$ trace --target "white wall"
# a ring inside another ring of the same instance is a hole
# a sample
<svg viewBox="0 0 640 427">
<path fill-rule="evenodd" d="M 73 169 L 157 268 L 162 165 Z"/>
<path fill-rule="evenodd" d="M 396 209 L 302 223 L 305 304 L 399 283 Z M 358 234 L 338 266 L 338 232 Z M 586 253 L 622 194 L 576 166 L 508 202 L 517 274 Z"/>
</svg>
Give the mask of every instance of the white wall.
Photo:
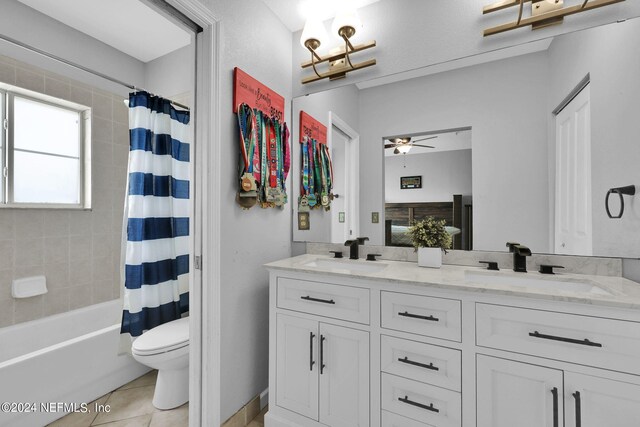
<svg viewBox="0 0 640 427">
<path fill-rule="evenodd" d="M 353 37 L 355 43 L 376 39 L 377 47 L 353 56 L 355 62 L 375 57 L 377 61 L 376 66 L 348 74 L 346 79 L 338 82 L 323 81 L 304 85 L 300 82 L 302 77 L 310 75 L 310 69 L 300 69 L 300 63 L 310 59 L 310 53 L 299 45 L 300 31 L 295 33 L 292 41 L 293 61 L 293 92 L 295 96 L 353 83 L 473 55 L 598 25 L 614 22 L 620 19 L 640 16 L 640 2 L 630 0 L 600 9 L 567 17 L 563 24 L 535 31 L 525 28 L 485 38 L 482 34 L 484 29 L 515 20 L 518 11 L 514 8 L 482 16 L 482 7 L 492 1 L 466 0 L 383 0 L 358 10 L 364 27 Z M 338 37 L 333 37 L 331 42 L 319 50 L 324 53 L 328 49 L 339 45 Z M 565 5 L 577 5 L 579 0 L 565 0 Z M 330 21 L 325 24 L 329 30 L 331 25 Z"/>
<path fill-rule="evenodd" d="M 268 386 L 268 275 L 262 264 L 291 256 L 291 200 L 284 210 L 255 207 L 248 211 L 242 211 L 235 201 L 237 189 L 238 133 L 237 120 L 232 111 L 233 95 L 233 68 L 237 66 L 285 97 L 285 117 L 291 117 L 291 33 L 261 1 L 244 2 L 220 0 L 210 0 L 205 2 L 217 16 L 221 17 L 221 90 L 216 96 L 221 100 L 222 116 L 220 133 L 221 140 L 211 142 L 222 144 L 227 155 L 220 164 L 213 164 L 208 167 L 221 169 L 224 204 L 221 208 L 221 308 L 221 420 L 225 420 Z"/>
<path fill-rule="evenodd" d="M 144 64 L 145 80 L 145 88 L 155 94 L 181 103 L 188 106 L 193 106 L 193 93 L 195 74 L 195 43 L 176 50 L 170 53 Z"/>
<path fill-rule="evenodd" d="M 640 85 L 638 81 L 640 74 L 640 18 L 622 23 L 571 34 L 554 41 L 549 50 L 551 84 L 548 111 L 552 111 L 586 74 L 590 72 L 591 112 L 593 246 L 593 255 L 637 257 L 640 252 L 640 202 L 638 194 L 634 197 L 625 196 L 625 211 L 622 219 L 608 219 L 604 206 L 605 195 L 609 188 L 634 184 L 640 186 L 640 145 L 637 140 L 640 133 Z M 550 117 L 550 142 L 555 140 L 554 127 L 556 122 Z M 555 165 L 554 149 L 552 145 L 549 165 Z M 611 199 L 617 207 L 617 195 Z"/>
<path fill-rule="evenodd" d="M 336 114 L 357 132 L 359 128 L 359 91 L 355 86 L 351 85 L 319 93 L 312 96 L 295 98 L 293 102 L 293 125 L 291 130 L 292 138 L 292 184 L 290 188 L 293 212 L 293 241 L 328 242 L 331 238 L 331 213 L 321 209 L 315 209 L 310 212 L 310 230 L 298 230 L 297 223 L 297 203 L 300 192 L 300 127 L 299 123 L 300 111 L 304 111 L 326 126 L 329 126 L 329 112 Z M 327 129 L 328 138 L 332 129 Z"/>
<path fill-rule="evenodd" d="M 0 7 L 0 26 L 2 34 L 57 56 L 134 85 L 144 86 L 144 64 L 136 59 L 30 8 L 15 0 L 2 0 Z M 111 83 L 82 71 L 76 70 L 0 40 L 0 53 L 13 58 L 101 89 L 107 91 L 126 95 L 127 89 L 119 85 Z"/>
<path fill-rule="evenodd" d="M 472 127 L 472 143 L 474 219 L 474 248 L 484 250 L 504 250 L 504 242 L 515 240 L 527 245 L 535 252 L 549 252 L 549 243 L 547 233 L 549 225 L 548 214 L 546 85 L 548 76 L 546 53 L 543 52 L 480 65 L 360 91 L 361 159 L 361 181 L 370 184 L 361 187 L 361 234 L 370 237 L 373 244 L 382 244 L 384 236 L 383 224 L 370 224 L 371 211 L 381 211 L 383 204 L 382 189 L 384 184 L 383 167 L 384 158 L 380 145 L 384 136 L 415 133 L 465 127 Z"/>
<path fill-rule="evenodd" d="M 410 155 L 397 155 L 385 157 L 385 169 L 384 173 L 385 181 L 385 203 L 433 202 L 450 202 L 453 194 L 472 195 L 472 149 L 465 150 L 459 150 Z M 405 176 L 422 176 L 422 189 L 400 189 L 400 178 Z"/>
</svg>

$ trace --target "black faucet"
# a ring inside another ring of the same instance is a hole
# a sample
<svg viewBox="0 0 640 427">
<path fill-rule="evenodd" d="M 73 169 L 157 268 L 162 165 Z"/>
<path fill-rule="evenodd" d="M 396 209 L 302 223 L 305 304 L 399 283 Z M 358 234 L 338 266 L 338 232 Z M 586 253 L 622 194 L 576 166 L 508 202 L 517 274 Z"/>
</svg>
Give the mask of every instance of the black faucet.
<svg viewBox="0 0 640 427">
<path fill-rule="evenodd" d="M 513 270 L 516 272 L 527 272 L 526 263 L 526 257 L 531 255 L 531 250 L 527 247 L 518 243 L 507 242 L 506 246 L 510 249 L 508 250 L 513 253 Z"/>
<path fill-rule="evenodd" d="M 359 245 L 364 244 L 364 242 L 369 240 L 369 238 L 367 237 L 360 237 L 351 240 L 347 240 L 344 245 L 350 247 L 350 259 L 355 260 L 359 259 Z"/>
</svg>

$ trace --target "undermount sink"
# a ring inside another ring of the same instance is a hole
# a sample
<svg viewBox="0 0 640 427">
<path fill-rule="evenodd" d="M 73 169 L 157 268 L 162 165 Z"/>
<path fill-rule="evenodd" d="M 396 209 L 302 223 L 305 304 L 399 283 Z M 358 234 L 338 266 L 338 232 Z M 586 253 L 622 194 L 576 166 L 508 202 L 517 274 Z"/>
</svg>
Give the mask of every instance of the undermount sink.
<svg viewBox="0 0 640 427">
<path fill-rule="evenodd" d="M 351 273 L 375 273 L 383 270 L 389 265 L 378 261 L 366 261 L 342 259 L 329 259 L 319 258 L 308 262 L 302 265 L 307 267 L 311 267 L 323 269 L 338 270 L 342 270 Z"/>
<path fill-rule="evenodd" d="M 517 273 L 513 274 L 507 273 L 491 273 L 471 271 L 465 271 L 465 281 L 481 284 L 494 285 L 507 285 L 517 287 L 571 292 L 601 295 L 612 295 L 610 292 L 594 284 L 587 281 L 576 281 L 568 279 L 563 280 L 559 280 L 552 278 L 544 278 L 536 273 Z"/>
</svg>

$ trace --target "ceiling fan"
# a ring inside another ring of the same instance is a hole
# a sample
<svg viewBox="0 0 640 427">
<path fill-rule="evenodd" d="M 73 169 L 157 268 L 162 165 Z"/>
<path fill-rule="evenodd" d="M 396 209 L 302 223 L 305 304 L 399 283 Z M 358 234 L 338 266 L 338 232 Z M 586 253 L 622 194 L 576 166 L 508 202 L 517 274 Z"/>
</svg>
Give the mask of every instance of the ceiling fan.
<svg viewBox="0 0 640 427">
<path fill-rule="evenodd" d="M 427 145 L 415 144 L 415 142 L 418 142 L 437 138 L 437 136 L 433 136 L 425 138 L 419 139 L 412 141 L 410 137 L 394 138 L 390 138 L 387 140 L 392 142 L 385 145 L 384 149 L 394 148 L 393 154 L 407 154 L 412 147 L 435 148 L 435 147 Z"/>
</svg>

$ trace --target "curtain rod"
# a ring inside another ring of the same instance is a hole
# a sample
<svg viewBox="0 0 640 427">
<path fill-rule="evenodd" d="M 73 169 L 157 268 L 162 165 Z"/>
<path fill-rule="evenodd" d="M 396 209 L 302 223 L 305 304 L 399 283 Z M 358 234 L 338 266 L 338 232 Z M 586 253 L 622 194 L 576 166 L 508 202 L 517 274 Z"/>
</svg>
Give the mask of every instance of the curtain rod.
<svg viewBox="0 0 640 427">
<path fill-rule="evenodd" d="M 24 43 L 4 35 L 0 34 L 0 39 L 22 48 L 33 52 L 80 70 L 92 74 L 135 91 L 145 91 L 151 93 L 142 88 L 136 86 L 122 81 L 91 69 L 52 54 Z M 187 106 L 171 100 L 168 100 L 175 106 L 184 109 L 189 110 L 191 109 Z"/>
</svg>

